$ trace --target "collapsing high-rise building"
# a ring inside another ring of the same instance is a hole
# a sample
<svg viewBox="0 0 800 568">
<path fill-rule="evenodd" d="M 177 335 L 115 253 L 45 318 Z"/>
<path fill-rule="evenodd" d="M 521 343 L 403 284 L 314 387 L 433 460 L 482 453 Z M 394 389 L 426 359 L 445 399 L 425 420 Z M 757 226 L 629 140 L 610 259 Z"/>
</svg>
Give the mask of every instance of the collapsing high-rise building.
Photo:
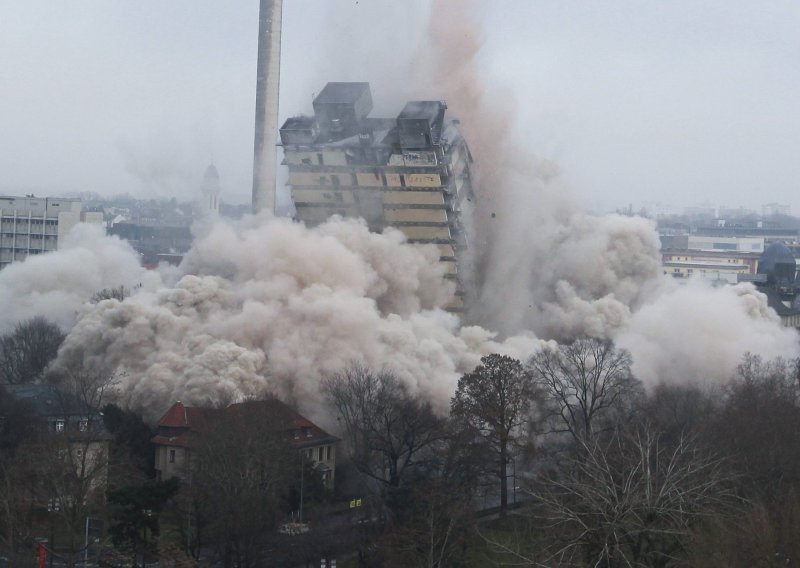
<svg viewBox="0 0 800 568">
<path fill-rule="evenodd" d="M 442 101 L 413 101 L 408 103 L 396 118 L 373 118 L 368 116 L 373 107 L 369 83 L 328 83 L 313 102 L 314 115 L 289 118 L 279 130 L 297 219 L 309 225 L 318 224 L 334 214 L 365 219 L 371 230 L 380 231 L 389 225 L 403 232 L 411 243 L 429 243 L 439 246 L 440 261 L 446 265 L 447 277 L 456 280 L 458 292 L 448 309 L 459 312 L 463 307 L 465 261 L 466 237 L 462 224 L 461 213 L 463 201 L 471 195 L 470 176 L 471 155 L 455 120 L 445 120 L 446 103 Z"/>
</svg>

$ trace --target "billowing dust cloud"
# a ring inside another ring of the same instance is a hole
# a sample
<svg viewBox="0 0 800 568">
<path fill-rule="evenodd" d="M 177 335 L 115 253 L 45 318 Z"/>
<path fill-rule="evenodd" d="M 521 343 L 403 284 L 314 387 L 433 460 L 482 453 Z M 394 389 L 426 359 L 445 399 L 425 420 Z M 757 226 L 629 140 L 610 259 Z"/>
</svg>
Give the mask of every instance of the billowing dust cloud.
<svg viewBox="0 0 800 568">
<path fill-rule="evenodd" d="M 419 84 L 433 84 L 443 92 L 451 112 L 461 119 L 462 129 L 476 159 L 474 171 L 475 198 L 470 207 L 471 248 L 477 288 L 469 319 L 507 334 L 527 329 L 546 339 L 566 340 L 583 335 L 613 338 L 633 352 L 636 373 L 650 385 L 659 380 L 723 380 L 730 376 L 743 353 L 750 350 L 767 357 L 799 355 L 797 332 L 782 327 L 775 313 L 767 308 L 765 297 L 749 285 L 718 289 L 696 282 L 683 288 L 661 273 L 658 235 L 648 220 L 614 215 L 592 216 L 582 212 L 555 164 L 534 157 L 512 132 L 514 100 L 505 93 L 488 90 L 477 60 L 485 37 L 479 23 L 478 3 L 471 0 L 436 0 L 433 4 L 427 44 L 422 47 L 412 69 L 428 77 Z"/>
<path fill-rule="evenodd" d="M 312 230 L 284 219 L 253 217 L 239 223 L 218 222 L 197 240 L 179 268 L 143 274 L 131 249 L 119 241 L 79 231 L 68 248 L 0 271 L 0 299 L 5 330 L 19 318 L 40 313 L 71 329 L 56 365 L 80 364 L 118 374 L 120 401 L 155 418 L 177 398 L 191 404 L 217 404 L 272 392 L 325 423 L 318 386 L 321 378 L 356 360 L 395 370 L 412 390 L 445 412 L 459 375 L 472 369 L 481 355 L 495 350 L 525 359 L 545 340 L 565 340 L 582 335 L 609 337 L 632 351 L 636 373 L 645 381 L 720 381 L 729 378 L 747 350 L 769 357 L 798 355 L 797 332 L 782 327 L 762 295 L 749 286 L 714 289 L 698 281 L 682 287 L 661 273 L 658 236 L 648 220 L 618 216 L 591 216 L 581 211 L 555 164 L 533 158 L 510 132 L 514 101 L 484 88 L 474 60 L 481 48 L 481 31 L 471 17 L 468 1 L 436 1 L 432 12 L 427 57 L 414 67 L 421 98 L 447 99 L 451 114 L 458 116 L 475 160 L 475 198 L 468 203 L 470 247 L 476 287 L 466 325 L 442 309 L 453 288 L 442 276 L 435 249 L 408 246 L 397 230 L 373 235 L 358 221 L 335 218 Z M 97 288 L 143 284 L 125 301 L 107 300 L 94 305 L 84 303 Z"/>
<path fill-rule="evenodd" d="M 247 396 L 275 394 L 322 420 L 318 384 L 324 375 L 339 371 L 354 360 L 379 368 L 385 366 L 397 373 L 415 393 L 432 402 L 439 411 L 445 412 L 459 375 L 473 368 L 481 355 L 497 350 L 524 358 L 537 346 L 533 337 L 518 337 L 496 344 L 491 333 L 479 327 L 461 327 L 457 317 L 442 310 L 453 291 L 452 284 L 444 279 L 436 247 L 411 247 L 397 230 L 375 235 L 360 221 L 335 218 L 311 230 L 283 218 L 254 217 L 239 224 L 217 223 L 208 234 L 199 238 L 181 266 L 175 282 L 153 290 L 144 289 L 121 302 L 109 299 L 86 307 L 61 350 L 57 365 L 78 365 L 118 372 L 120 401 L 157 417 L 174 399 L 194 404 L 220 404 Z"/>
<path fill-rule="evenodd" d="M 439 0 L 433 4 L 427 44 L 421 54 L 437 54 L 432 58 L 419 57 L 421 64 L 416 67 L 439 79 L 435 84 L 443 90 L 450 110 L 461 119 L 462 129 L 476 159 L 474 171 L 475 200 L 471 209 L 471 251 L 476 269 L 477 299 L 470 314 L 471 319 L 505 332 L 528 328 L 547 337 L 566 339 L 580 335 L 609 336 L 624 326 L 630 315 L 643 301 L 661 273 L 658 236 L 646 220 L 619 216 L 592 217 L 581 210 L 555 164 L 536 158 L 527 150 L 524 142 L 512 134 L 515 102 L 508 94 L 488 92 L 477 58 L 483 43 L 483 31 L 477 23 L 479 6 L 474 1 Z"/>
<path fill-rule="evenodd" d="M 102 227 L 83 224 L 78 224 L 63 240 L 57 253 L 29 257 L 23 262 L 10 264 L 0 272 L 0 333 L 8 332 L 19 321 L 36 316 L 44 316 L 67 330 L 75 323 L 79 307 L 96 292 L 104 288 L 120 286 L 123 282 L 126 286 L 151 285 L 158 281 L 158 277 L 142 268 L 136 254 L 126 242 L 114 237 L 106 237 Z"/>
<path fill-rule="evenodd" d="M 657 296 L 644 305 L 632 315 L 626 327 L 616 335 L 617 343 L 630 350 L 634 357 L 634 371 L 645 383 L 651 385 L 660 381 L 683 383 L 717 383 L 731 377 L 745 352 L 757 353 L 768 359 L 779 357 L 795 357 L 799 355 L 797 332 L 790 328 L 783 327 L 777 314 L 767 306 L 766 296 L 757 291 L 750 283 L 713 289 L 701 281 L 691 281 L 684 286 L 667 281 Z"/>
</svg>

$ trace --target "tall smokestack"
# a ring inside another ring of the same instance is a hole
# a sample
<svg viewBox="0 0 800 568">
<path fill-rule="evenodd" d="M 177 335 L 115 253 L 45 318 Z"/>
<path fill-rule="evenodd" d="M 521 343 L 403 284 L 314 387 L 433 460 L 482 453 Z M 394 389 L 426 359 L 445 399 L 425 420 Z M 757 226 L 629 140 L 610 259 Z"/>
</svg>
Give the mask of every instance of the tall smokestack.
<svg viewBox="0 0 800 568">
<path fill-rule="evenodd" d="M 260 0 L 258 51 L 255 126 L 254 161 L 252 201 L 254 213 L 267 209 L 274 212 L 275 208 L 276 178 L 276 155 L 275 142 L 277 134 L 278 121 L 280 55 L 282 0 Z"/>
</svg>

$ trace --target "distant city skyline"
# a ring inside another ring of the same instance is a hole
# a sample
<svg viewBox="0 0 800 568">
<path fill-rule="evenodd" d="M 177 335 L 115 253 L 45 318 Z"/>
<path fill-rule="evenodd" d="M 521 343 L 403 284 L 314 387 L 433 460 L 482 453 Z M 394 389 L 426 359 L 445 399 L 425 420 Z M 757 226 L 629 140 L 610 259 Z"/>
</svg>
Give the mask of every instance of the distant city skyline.
<svg viewBox="0 0 800 568">
<path fill-rule="evenodd" d="M 702 202 L 759 210 L 768 202 L 785 203 L 800 214 L 800 162 L 796 159 L 800 145 L 800 72 L 794 60 L 799 47 L 800 5 L 786 0 L 763 6 L 740 1 L 648 3 L 612 2 L 597 6 L 509 1 L 501 3 L 477 2 L 485 43 L 480 59 L 489 94 L 508 91 L 516 101 L 515 133 L 534 153 L 555 160 L 586 204 L 607 203 L 610 209 L 642 201 L 668 201 L 680 208 Z M 130 5 L 83 0 L 64 5 L 34 0 L 0 7 L 0 49 L 7 55 L 0 101 L 5 111 L 0 138 L 0 193 L 50 195 L 92 190 L 105 195 L 127 192 L 145 198 L 163 195 L 187 199 L 198 193 L 206 166 L 214 162 L 221 176 L 221 201 L 247 203 L 252 179 L 252 150 L 258 2 L 224 7 L 208 1 L 142 2 Z M 284 7 L 281 119 L 306 110 L 313 94 L 328 81 L 368 80 L 374 85 L 376 101 L 389 101 L 381 113 L 394 113 L 392 92 L 405 90 L 406 73 L 427 28 L 428 2 L 292 0 Z"/>
</svg>

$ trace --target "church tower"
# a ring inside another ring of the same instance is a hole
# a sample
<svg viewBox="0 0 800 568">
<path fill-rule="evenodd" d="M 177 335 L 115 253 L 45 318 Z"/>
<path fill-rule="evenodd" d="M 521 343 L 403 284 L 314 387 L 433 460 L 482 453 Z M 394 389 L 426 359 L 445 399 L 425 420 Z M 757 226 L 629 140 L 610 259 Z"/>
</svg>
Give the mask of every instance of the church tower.
<svg viewBox="0 0 800 568">
<path fill-rule="evenodd" d="M 219 194 L 220 190 L 219 175 L 215 166 L 212 164 L 207 167 L 205 172 L 202 187 L 202 204 L 201 211 L 204 216 L 218 216 L 219 212 Z"/>
</svg>

